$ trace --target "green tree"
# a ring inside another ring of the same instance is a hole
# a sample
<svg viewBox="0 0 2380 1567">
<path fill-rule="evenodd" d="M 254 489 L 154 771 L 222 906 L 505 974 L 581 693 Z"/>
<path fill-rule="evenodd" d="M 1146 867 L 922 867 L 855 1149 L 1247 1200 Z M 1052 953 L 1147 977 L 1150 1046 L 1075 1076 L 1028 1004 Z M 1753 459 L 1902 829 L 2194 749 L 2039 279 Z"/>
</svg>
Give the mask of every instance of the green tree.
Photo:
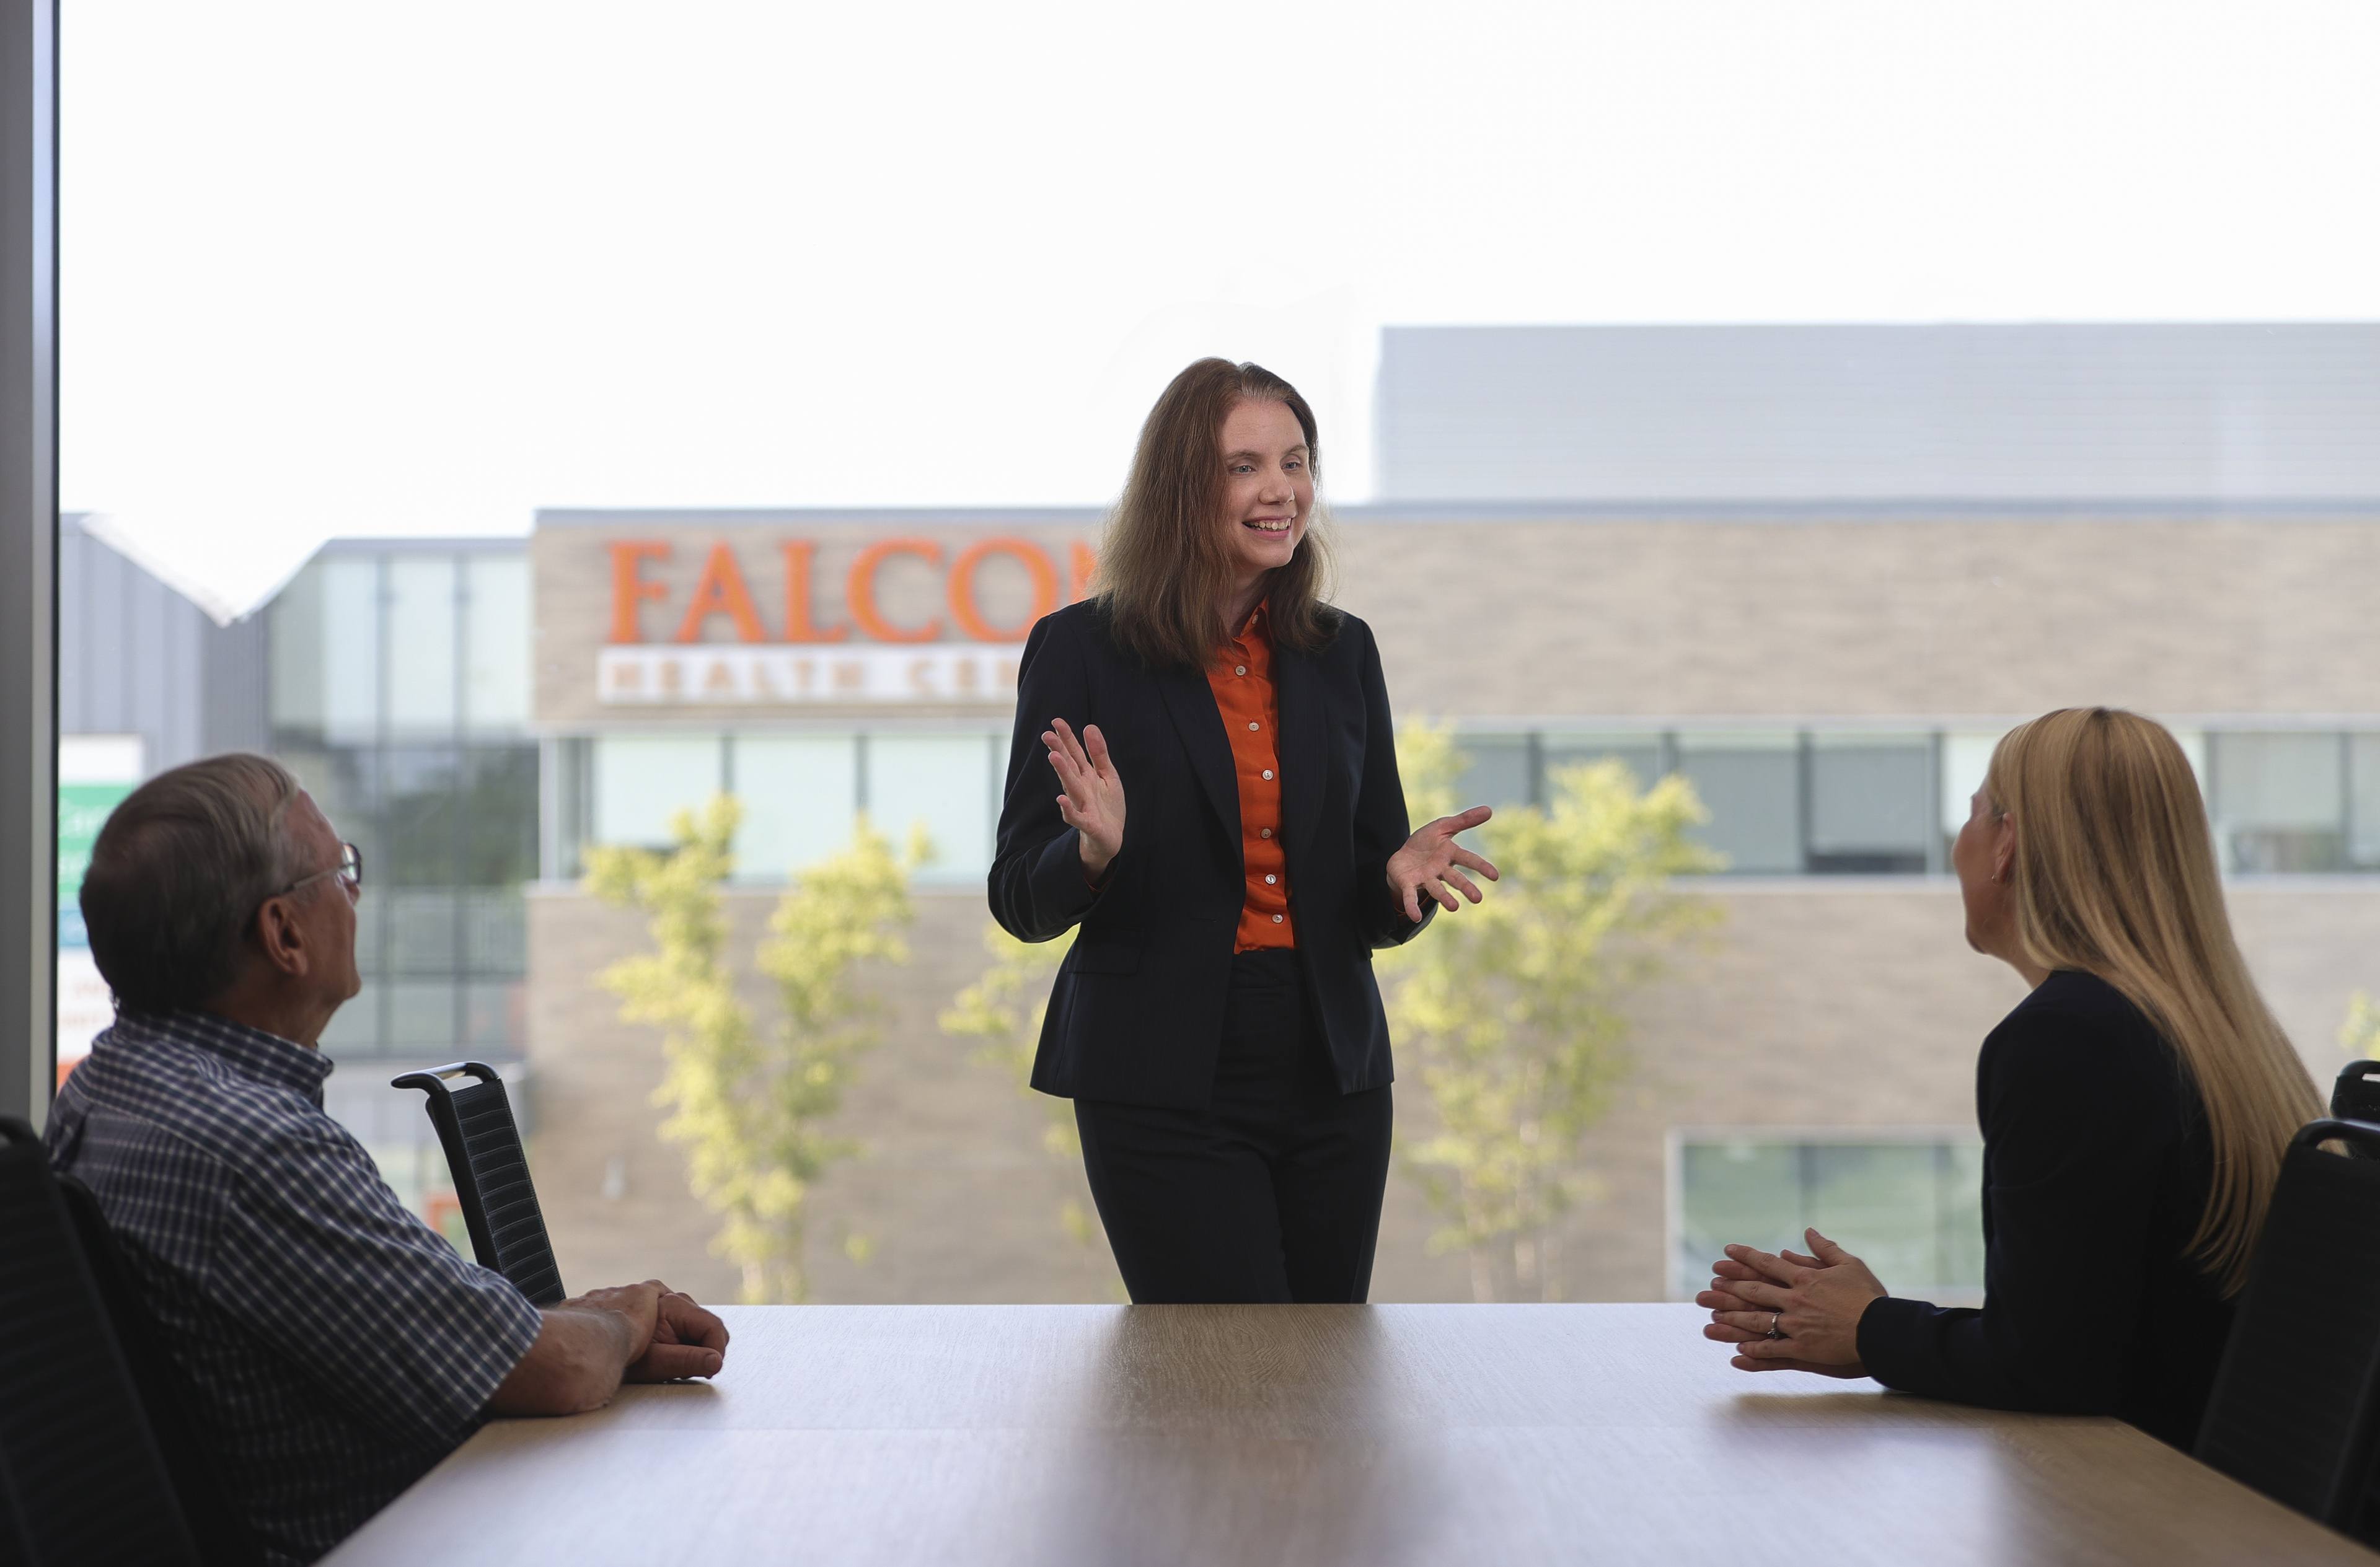
<svg viewBox="0 0 2380 1567">
<path fill-rule="evenodd" d="M 1560 1299 L 1561 1282 L 1555 1240 L 1557 1222 L 1587 1190 L 1581 1139 L 1607 1111 L 1629 1067 L 1625 995 L 1662 972 L 1667 948 L 1717 922 L 1711 902 L 1673 890 L 1673 876 L 1718 868 L 1719 860 L 1687 836 L 1706 815 L 1687 780 L 1672 776 L 1641 791 L 1624 765 L 1609 762 L 1562 768 L 1549 776 L 1549 805 L 1500 811 L 1476 836 L 1503 875 L 1481 904 L 1441 918 L 1417 940 L 1379 956 L 1401 1064 L 1429 1095 L 1439 1125 L 1435 1134 L 1398 1151 L 1441 1221 L 1431 1246 L 1468 1254 L 1475 1299 Z M 1463 759 L 1447 729 L 1409 724 L 1398 739 L 1412 819 L 1427 821 L 1455 810 Z"/>
<path fill-rule="evenodd" d="M 672 1111 L 661 1134 L 686 1146 L 690 1188 L 722 1222 L 711 1246 L 742 1270 L 741 1298 L 749 1303 L 806 1299 L 807 1196 L 832 1163 L 859 1151 L 827 1131 L 862 1054 L 877 1043 L 882 1001 L 861 985 L 861 964 L 907 962 L 908 873 L 931 852 L 921 832 L 913 834 L 905 858 L 861 818 L 851 848 L 807 869 L 780 902 L 756 957 L 759 970 L 775 982 L 782 1016 L 765 1038 L 737 993 L 721 886 L 733 868 L 732 844 L 741 809 L 723 795 L 698 814 L 682 812 L 673 820 L 674 849 L 664 854 L 621 847 L 590 850 L 588 885 L 597 896 L 648 914 L 655 949 L 607 967 L 596 982 L 622 997 L 624 1020 L 662 1027 L 667 1071 L 654 1103 Z"/>
<path fill-rule="evenodd" d="M 1070 1168 L 1075 1189 L 1059 1204 L 1056 1216 L 1060 1229 L 1075 1244 L 1087 1249 L 1099 1248 L 1101 1239 L 1082 1171 L 1080 1140 L 1070 1103 L 1038 1094 L 1030 1088 L 1029 1078 L 1055 972 L 1075 938 L 1073 930 L 1049 943 L 1030 944 L 1016 940 L 994 922 L 989 922 L 982 942 L 991 961 L 977 982 L 961 990 L 938 1019 L 945 1033 L 981 1042 L 973 1059 L 1007 1074 L 1022 1091 L 1042 1103 L 1047 1118 L 1041 1139 L 1043 1152 Z M 1121 1293 L 1120 1279 L 1112 1284 L 1111 1293 Z"/>
<path fill-rule="evenodd" d="M 2369 993 L 2359 990 L 2350 997 L 2348 1016 L 2338 1035 L 2338 1043 L 2352 1057 L 2380 1057 L 2380 1006 Z"/>
</svg>

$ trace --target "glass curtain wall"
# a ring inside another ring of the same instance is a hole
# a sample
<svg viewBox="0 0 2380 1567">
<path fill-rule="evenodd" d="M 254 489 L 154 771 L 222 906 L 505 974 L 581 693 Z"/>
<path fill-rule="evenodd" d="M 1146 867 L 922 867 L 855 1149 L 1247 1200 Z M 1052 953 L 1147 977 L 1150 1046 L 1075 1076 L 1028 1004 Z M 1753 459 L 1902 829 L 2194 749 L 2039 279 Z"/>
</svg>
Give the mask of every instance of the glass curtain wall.
<svg viewBox="0 0 2380 1567">
<path fill-rule="evenodd" d="M 666 849 L 677 812 L 697 810 L 720 792 L 734 794 L 743 810 L 735 846 L 734 881 L 749 885 L 783 885 L 801 869 L 850 845 L 854 820 L 862 813 L 902 850 L 915 829 L 925 833 L 932 856 L 914 876 L 924 886 L 978 886 L 990 866 L 1007 734 L 982 727 L 952 729 L 620 732 L 565 740 L 556 747 L 560 765 L 576 785 L 559 791 L 561 862 L 553 871 L 565 879 L 581 874 L 583 850 L 593 843 Z"/>
<path fill-rule="evenodd" d="M 1980 1297 L 1983 1283 L 1981 1143 L 1970 1137 L 1888 1140 L 1846 1134 L 1783 1139 L 1682 1138 L 1677 1147 L 1670 1286 L 1673 1298 L 1689 1298 L 1708 1281 L 1710 1263 L 1729 1242 L 1800 1247 L 1804 1227 L 1834 1236 L 1858 1236 L 1864 1261 L 1900 1296 L 1962 1303 Z"/>
<path fill-rule="evenodd" d="M 1674 771 L 1693 783 L 1711 819 L 1695 836 L 1727 860 L 1723 874 L 1766 875 L 1900 875 L 1949 874 L 1949 851 L 2004 730 L 1913 729 L 1897 731 L 1706 730 L 1463 732 L 1457 746 L 1469 762 L 1461 787 L 1463 798 L 1504 808 L 1547 802 L 1564 766 L 1607 759 L 1621 760 L 1643 785 Z M 2373 873 L 2380 870 L 2380 734 L 2330 730 L 2230 730 L 2177 727 L 2172 730 L 2201 782 L 2226 872 L 2235 874 Z"/>
<path fill-rule="evenodd" d="M 274 751 L 298 775 L 338 830 L 362 850 L 369 894 L 358 904 L 358 953 L 365 987 L 334 1019 L 323 1044 L 336 1055 L 516 1057 L 526 1042 L 526 885 L 537 875 L 539 752 L 527 734 L 529 658 L 528 562 L 516 543 L 473 550 L 443 543 L 434 549 L 395 545 L 334 547 L 303 570 L 268 610 L 269 708 Z"/>
</svg>

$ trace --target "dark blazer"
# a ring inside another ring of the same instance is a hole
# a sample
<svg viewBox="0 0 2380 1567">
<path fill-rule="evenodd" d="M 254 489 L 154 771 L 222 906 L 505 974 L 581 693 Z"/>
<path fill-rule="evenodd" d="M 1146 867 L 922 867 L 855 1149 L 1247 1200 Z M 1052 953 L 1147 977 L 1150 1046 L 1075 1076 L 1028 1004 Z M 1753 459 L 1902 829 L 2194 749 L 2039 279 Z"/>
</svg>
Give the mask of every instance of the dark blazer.
<svg viewBox="0 0 2380 1567">
<path fill-rule="evenodd" d="M 2186 1253 L 2208 1197 L 2213 1164 L 2202 1099 L 2177 1055 L 2145 1016 L 2107 982 L 2077 971 L 2053 972 L 1986 1037 L 1978 1064 L 1978 1113 L 1985 1140 L 1985 1304 L 1982 1309 L 1940 1309 L 1924 1302 L 1888 1298 L 1872 1303 L 1858 1324 L 1858 1350 L 1869 1373 L 1887 1386 L 1959 1402 L 2011 1409 L 2116 1415 L 2186 1452 L 2193 1442 L 2229 1329 L 2233 1308 Z"/>
<path fill-rule="evenodd" d="M 1189 1109 L 1208 1104 L 1222 1029 L 1237 923 L 1245 896 L 1238 794 L 1230 746 L 1208 677 L 1199 670 L 1152 670 L 1118 647 L 1096 599 L 1065 607 L 1035 625 L 1022 657 L 1017 711 L 988 895 L 994 918 L 1016 938 L 1038 943 L 1082 927 L 1055 980 L 1030 1082 L 1051 1095 Z M 1298 955 L 1342 1091 L 1355 1092 L 1391 1081 L 1390 1038 L 1369 954 L 1419 931 L 1390 900 L 1384 867 L 1410 835 L 1381 668 L 1371 633 L 1360 619 L 1337 613 L 1334 639 L 1311 655 L 1278 645 L 1273 659 L 1285 851 Z M 1125 839 L 1096 891 L 1087 884 L 1076 840 L 1055 804 L 1062 790 L 1038 736 L 1056 718 L 1100 728 L 1125 790 Z"/>
</svg>

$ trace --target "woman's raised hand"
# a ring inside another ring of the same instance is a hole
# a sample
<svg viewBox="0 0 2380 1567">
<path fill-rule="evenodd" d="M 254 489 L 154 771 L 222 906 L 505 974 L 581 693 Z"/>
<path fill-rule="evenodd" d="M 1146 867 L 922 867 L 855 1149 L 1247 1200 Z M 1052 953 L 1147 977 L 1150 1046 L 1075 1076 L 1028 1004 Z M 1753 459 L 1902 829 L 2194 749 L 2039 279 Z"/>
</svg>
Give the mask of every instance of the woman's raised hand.
<svg viewBox="0 0 2380 1567">
<path fill-rule="evenodd" d="M 1097 882 L 1121 849 L 1125 819 L 1124 790 L 1103 738 L 1096 725 L 1086 726 L 1079 740 L 1065 719 L 1056 717 L 1041 737 L 1063 790 L 1057 801 L 1063 821 L 1077 830 L 1081 857 L 1087 874 Z"/>
<path fill-rule="evenodd" d="M 1466 867 L 1495 882 L 1500 874 L 1488 861 L 1454 842 L 1456 835 L 1489 820 L 1493 810 L 1483 805 L 1430 822 L 1416 831 L 1388 861 L 1387 876 L 1391 893 L 1409 922 L 1420 922 L 1420 899 L 1427 895 L 1451 912 L 1458 907 L 1452 886 L 1475 905 L 1482 901 L 1483 893 L 1462 871 Z"/>
<path fill-rule="evenodd" d="M 1744 1245 L 1727 1246 L 1725 1260 L 1714 1264 L 1713 1286 L 1696 1296 L 1696 1303 L 1711 1309 L 1713 1320 L 1703 1330 L 1706 1337 L 1737 1346 L 1732 1366 L 1749 1371 L 1792 1369 L 1839 1377 L 1864 1376 L 1857 1347 L 1858 1323 L 1868 1304 L 1888 1292 L 1864 1263 L 1814 1229 L 1805 1232 L 1812 1254 L 1767 1253 Z"/>
</svg>

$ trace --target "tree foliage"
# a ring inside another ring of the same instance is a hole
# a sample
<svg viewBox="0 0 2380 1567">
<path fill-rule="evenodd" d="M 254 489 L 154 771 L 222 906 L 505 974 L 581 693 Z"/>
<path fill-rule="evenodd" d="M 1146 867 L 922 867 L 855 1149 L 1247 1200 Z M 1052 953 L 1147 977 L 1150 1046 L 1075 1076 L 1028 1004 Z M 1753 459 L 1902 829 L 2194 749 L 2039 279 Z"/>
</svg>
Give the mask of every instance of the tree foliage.
<svg viewBox="0 0 2380 1567">
<path fill-rule="evenodd" d="M 907 962 L 908 875 L 931 851 L 921 833 L 913 833 L 905 857 L 861 818 L 850 848 L 803 871 L 774 911 L 754 962 L 775 984 L 780 1018 L 764 1037 L 738 992 L 720 886 L 733 869 L 732 844 L 741 810 L 723 795 L 698 814 L 681 811 L 672 823 L 674 847 L 666 853 L 609 846 L 589 850 L 588 886 L 597 896 L 647 914 L 654 949 L 607 967 L 596 982 L 621 997 L 624 1020 L 663 1028 L 667 1071 L 654 1103 L 671 1111 L 661 1135 L 686 1146 L 690 1188 L 722 1221 L 711 1247 L 739 1267 L 747 1303 L 806 1299 L 807 1197 L 832 1164 L 859 1150 L 827 1131 L 862 1055 L 879 1041 L 882 1001 L 861 984 L 863 964 Z"/>
<path fill-rule="evenodd" d="M 2358 990 L 2350 998 L 2348 1015 L 2338 1035 L 2339 1044 L 2353 1057 L 2380 1057 L 2380 1006 L 2368 992 Z"/>
<path fill-rule="evenodd" d="M 1056 1216 L 1060 1229 L 1077 1246 L 1097 1249 L 1102 1241 L 1082 1174 L 1081 1147 L 1071 1103 L 1035 1093 L 1028 1082 L 1055 973 L 1077 934 L 1072 931 L 1048 943 L 1029 944 L 1016 940 L 994 922 L 987 923 L 983 943 L 990 962 L 977 982 L 961 990 L 938 1019 L 945 1033 L 980 1042 L 973 1059 L 1007 1074 L 1022 1091 L 1040 1102 L 1048 1118 L 1040 1139 L 1043 1152 L 1071 1169 L 1076 1189 L 1060 1202 Z"/>
<path fill-rule="evenodd" d="M 1555 1233 L 1559 1218 L 1588 1191 L 1581 1139 L 1606 1113 L 1629 1067 L 1624 997 L 1662 971 L 1667 950 L 1717 922 L 1716 906 L 1671 887 L 1673 876 L 1718 868 L 1719 860 L 1687 836 L 1706 815 L 1686 779 L 1673 776 L 1641 790 L 1623 764 L 1609 762 L 1559 769 L 1548 777 L 1549 804 L 1501 811 L 1475 836 L 1503 875 L 1478 907 L 1468 906 L 1379 959 L 1401 1064 L 1429 1095 L 1439 1125 L 1434 1135 L 1399 1151 L 1441 1222 L 1432 1247 L 1468 1253 L 1475 1299 L 1561 1298 Z M 1424 822 L 1455 810 L 1463 760 L 1448 729 L 1409 724 L 1398 739 L 1412 819 Z"/>
</svg>

